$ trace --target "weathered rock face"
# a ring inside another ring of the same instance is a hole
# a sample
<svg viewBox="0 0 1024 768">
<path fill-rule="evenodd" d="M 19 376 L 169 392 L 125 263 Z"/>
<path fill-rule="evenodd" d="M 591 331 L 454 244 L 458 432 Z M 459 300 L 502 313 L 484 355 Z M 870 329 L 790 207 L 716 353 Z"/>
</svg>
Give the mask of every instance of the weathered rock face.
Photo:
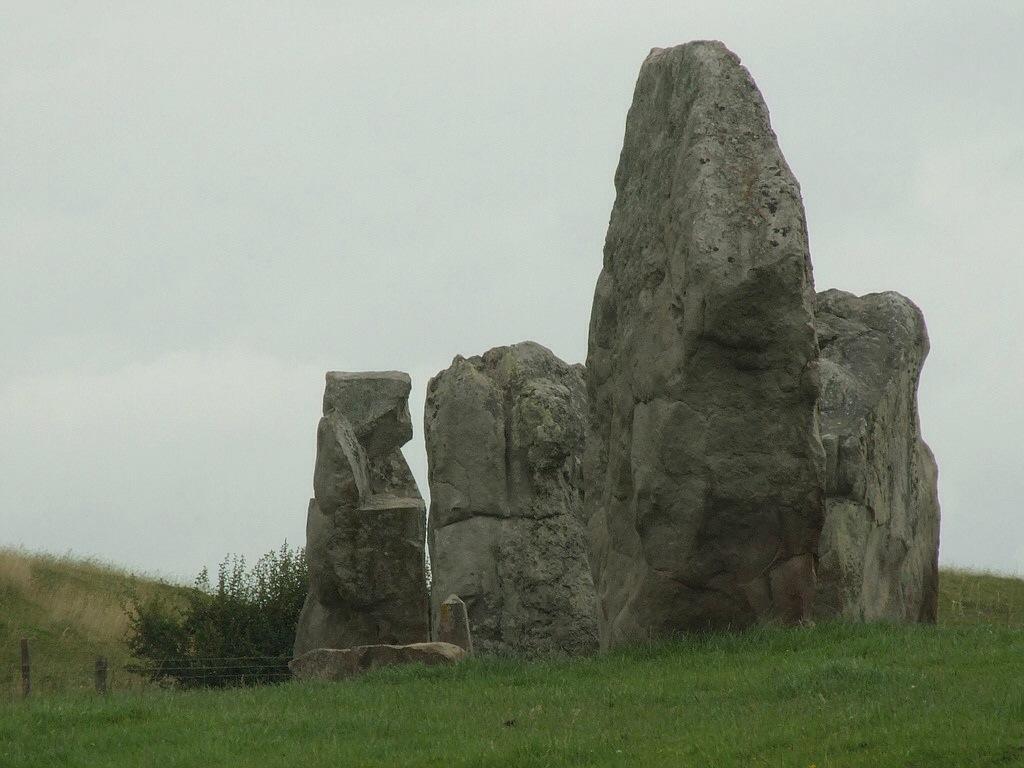
<svg viewBox="0 0 1024 768">
<path fill-rule="evenodd" d="M 452 644 L 441 642 L 424 642 L 403 645 L 379 644 L 340 649 L 328 648 L 317 648 L 299 655 L 289 663 L 289 669 L 295 677 L 302 680 L 341 681 L 378 667 L 415 663 L 429 666 L 456 664 L 468 655 L 464 649 Z"/>
<path fill-rule="evenodd" d="M 442 600 L 454 592 L 466 602 L 474 645 L 478 651 L 523 654 L 590 651 L 596 648 L 596 616 L 593 586 L 587 561 L 580 465 L 584 438 L 585 398 L 582 365 L 568 366 L 539 344 L 525 342 L 467 359 L 456 357 L 451 366 L 432 379 L 428 387 L 425 420 L 431 499 L 429 528 L 435 620 Z"/>
<path fill-rule="evenodd" d="M 429 613 L 425 573 L 425 505 L 400 448 L 413 434 L 407 403 L 411 382 L 407 374 L 396 372 L 346 373 L 328 372 L 323 413 L 318 427 L 313 499 L 308 508 L 306 553 L 311 586 L 298 623 L 294 652 L 296 656 L 317 648 L 337 648 L 380 643 L 405 644 L 429 639 Z"/>
<path fill-rule="evenodd" d="M 765 105 L 751 77 L 735 55 L 718 42 L 697 42 L 652 52 L 642 66 L 627 121 L 602 269 L 595 292 L 588 355 L 589 432 L 584 472 L 595 584 L 600 601 L 602 646 L 681 631 L 745 625 L 762 618 L 801 619 L 809 614 L 814 590 L 814 561 L 823 514 L 823 453 L 815 415 L 819 384 L 813 310 L 815 300 L 804 213 L 798 185 L 776 142 Z"/>
<path fill-rule="evenodd" d="M 816 317 L 821 357 L 821 434 L 827 457 L 825 521 L 821 539 L 815 614 L 857 620 L 935 621 L 937 606 L 939 523 L 936 463 L 921 436 L 917 405 L 918 380 L 929 346 L 924 319 L 915 304 L 893 291 L 860 297 L 832 289 L 818 294 Z"/>
</svg>

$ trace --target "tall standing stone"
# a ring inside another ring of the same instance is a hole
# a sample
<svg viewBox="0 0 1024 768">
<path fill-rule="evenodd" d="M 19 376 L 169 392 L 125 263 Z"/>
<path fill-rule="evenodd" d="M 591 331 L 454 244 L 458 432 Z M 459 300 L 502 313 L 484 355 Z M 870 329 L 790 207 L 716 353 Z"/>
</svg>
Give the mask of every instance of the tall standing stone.
<svg viewBox="0 0 1024 768">
<path fill-rule="evenodd" d="M 917 403 L 918 382 L 930 346 L 922 313 L 911 301 L 893 291 L 858 297 L 835 289 L 818 294 L 816 318 L 821 355 L 821 432 L 827 458 L 826 486 L 827 506 L 819 553 L 819 584 L 814 613 L 820 616 L 860 620 L 935 621 L 937 608 L 939 524 L 936 463 L 921 435 Z"/>
<path fill-rule="evenodd" d="M 588 361 L 589 427 L 585 471 L 594 578 L 600 603 L 602 646 L 689 630 L 742 626 L 763 618 L 798 620 L 809 615 L 815 584 L 814 561 L 823 514 L 823 454 L 815 413 L 819 384 L 813 310 L 815 299 L 805 219 L 799 187 L 778 146 L 763 99 L 740 60 L 719 42 L 695 42 L 673 48 L 653 50 L 642 65 L 626 125 L 624 144 L 615 178 L 616 192 L 591 317 Z"/>
<path fill-rule="evenodd" d="M 429 531 L 435 623 L 440 613 L 440 601 L 454 593 L 466 602 L 474 646 L 478 651 L 527 655 L 554 652 L 577 653 L 597 648 L 595 599 L 587 557 L 580 469 L 584 438 L 585 396 L 582 365 L 569 366 L 539 344 L 525 342 L 466 359 L 458 355 L 450 367 L 432 379 L 427 390 L 425 429 L 431 496 Z"/>
<path fill-rule="evenodd" d="M 429 614 L 425 570 L 425 505 L 400 448 L 413 436 L 407 401 L 412 384 L 408 375 L 400 372 L 330 373 L 327 373 L 322 417 L 318 425 L 313 497 L 308 508 L 306 556 L 309 569 L 309 591 L 299 619 L 294 650 L 295 657 L 316 648 L 344 648 L 361 645 L 414 643 L 429 640 Z"/>
</svg>

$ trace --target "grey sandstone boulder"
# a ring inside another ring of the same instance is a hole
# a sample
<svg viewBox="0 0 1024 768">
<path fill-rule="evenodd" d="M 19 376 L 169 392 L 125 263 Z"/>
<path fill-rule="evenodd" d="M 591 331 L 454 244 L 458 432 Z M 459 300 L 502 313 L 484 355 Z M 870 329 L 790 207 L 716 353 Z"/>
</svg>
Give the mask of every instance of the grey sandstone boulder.
<svg viewBox="0 0 1024 768">
<path fill-rule="evenodd" d="M 306 556 L 309 569 L 310 588 L 298 622 L 294 653 L 296 657 L 315 648 L 339 648 L 380 643 L 405 644 L 429 639 L 429 612 L 425 572 L 425 506 L 400 447 L 413 436 L 407 403 L 411 382 L 407 374 L 396 372 L 343 373 L 327 373 L 323 415 L 317 429 L 317 454 L 314 472 L 314 496 L 308 507 Z"/>
<path fill-rule="evenodd" d="M 815 300 L 805 218 L 798 184 L 779 149 L 764 102 L 749 73 L 720 42 L 696 42 L 650 52 L 639 73 L 615 180 L 616 192 L 591 316 L 587 370 L 589 420 L 584 473 L 594 579 L 601 610 L 601 640 L 604 647 L 683 631 L 743 626 L 764 619 L 799 620 L 810 616 L 815 584 L 814 560 L 824 513 L 824 456 L 816 418 L 819 378 L 813 311 Z"/>
<path fill-rule="evenodd" d="M 330 648 L 313 649 L 298 656 L 289 663 L 289 669 L 295 677 L 302 680 L 339 681 L 350 678 L 377 667 L 417 663 L 429 666 L 456 664 L 467 656 L 466 652 L 460 647 L 445 642 L 424 642 L 403 645 L 381 644 L 338 649 Z"/>
<path fill-rule="evenodd" d="M 916 388 L 930 344 L 922 314 L 911 301 L 894 292 L 858 296 L 832 289 L 818 294 L 816 320 L 821 356 L 821 434 L 827 457 L 825 524 L 821 538 L 815 613 L 820 616 L 860 620 L 935 621 L 937 606 L 939 515 L 936 463 L 920 433 Z"/>
<path fill-rule="evenodd" d="M 440 614 L 440 600 L 455 593 L 466 603 L 474 647 L 479 651 L 524 655 L 586 652 L 597 648 L 595 597 L 587 557 L 580 468 L 584 442 L 585 396 L 582 366 L 566 364 L 541 345 L 527 341 L 467 359 L 460 356 L 429 382 L 424 423 L 431 494 L 429 529 L 435 625 Z"/>
</svg>

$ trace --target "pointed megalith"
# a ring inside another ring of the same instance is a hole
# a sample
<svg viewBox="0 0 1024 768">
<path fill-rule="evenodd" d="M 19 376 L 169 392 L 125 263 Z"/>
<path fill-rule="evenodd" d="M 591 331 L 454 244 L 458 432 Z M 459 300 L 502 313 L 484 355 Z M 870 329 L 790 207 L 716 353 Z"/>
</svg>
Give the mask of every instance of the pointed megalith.
<svg viewBox="0 0 1024 768">
<path fill-rule="evenodd" d="M 413 436 L 407 401 L 412 384 L 408 375 L 400 372 L 330 373 L 326 377 L 323 413 L 317 432 L 317 453 L 313 479 L 314 497 L 308 507 L 306 556 L 309 569 L 309 591 L 299 619 L 294 650 L 295 657 L 316 648 L 344 648 L 361 645 L 414 643 L 429 640 L 429 621 L 425 566 L 425 505 L 400 448 Z"/>
<path fill-rule="evenodd" d="M 823 515 L 823 454 L 816 417 L 819 377 L 813 311 L 815 299 L 805 219 L 798 184 L 779 149 L 764 101 L 749 73 L 720 42 L 696 42 L 651 52 L 640 70 L 615 179 L 616 191 L 591 317 L 588 361 L 589 424 L 585 471 L 592 558 L 605 646 L 687 630 L 746 625 L 762 618 L 801 619 L 809 614 L 815 585 L 814 559 Z"/>
<path fill-rule="evenodd" d="M 525 342 L 466 359 L 460 356 L 428 383 L 425 425 L 431 495 L 429 530 L 435 624 L 441 614 L 441 600 L 453 592 L 465 601 L 474 647 L 480 651 L 527 655 L 555 652 L 578 653 L 597 648 L 597 621 L 583 518 L 581 463 L 584 437 L 585 397 L 582 365 L 568 365 L 537 343 Z"/>
<path fill-rule="evenodd" d="M 930 346 L 923 315 L 910 300 L 893 291 L 860 297 L 833 289 L 818 294 L 816 321 L 821 354 L 821 434 L 827 457 L 825 522 L 819 547 L 818 590 L 814 612 L 820 616 L 858 620 L 935 621 L 937 609 L 939 523 L 936 462 L 921 436 L 916 393 L 921 371 Z"/>
<path fill-rule="evenodd" d="M 440 604 L 437 637 L 437 641 L 449 643 L 462 648 L 469 653 L 473 652 L 472 638 L 470 630 L 467 609 L 465 603 L 456 595 L 451 595 Z"/>
</svg>

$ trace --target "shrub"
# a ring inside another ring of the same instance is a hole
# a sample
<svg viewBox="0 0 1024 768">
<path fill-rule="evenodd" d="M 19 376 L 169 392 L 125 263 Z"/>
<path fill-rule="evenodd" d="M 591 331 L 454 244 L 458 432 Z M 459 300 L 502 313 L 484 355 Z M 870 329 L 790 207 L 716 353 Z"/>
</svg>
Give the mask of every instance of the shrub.
<svg viewBox="0 0 1024 768">
<path fill-rule="evenodd" d="M 143 599 L 134 596 L 129 602 L 128 648 L 141 663 L 134 670 L 156 681 L 190 687 L 264 683 L 288 678 L 287 661 L 290 657 L 298 617 L 307 591 L 307 571 L 303 549 L 290 549 L 286 542 L 280 549 L 263 555 L 250 570 L 243 557 L 229 555 L 218 567 L 216 585 L 211 585 L 207 569 L 202 569 L 183 605 L 175 606 L 158 597 Z"/>
</svg>

